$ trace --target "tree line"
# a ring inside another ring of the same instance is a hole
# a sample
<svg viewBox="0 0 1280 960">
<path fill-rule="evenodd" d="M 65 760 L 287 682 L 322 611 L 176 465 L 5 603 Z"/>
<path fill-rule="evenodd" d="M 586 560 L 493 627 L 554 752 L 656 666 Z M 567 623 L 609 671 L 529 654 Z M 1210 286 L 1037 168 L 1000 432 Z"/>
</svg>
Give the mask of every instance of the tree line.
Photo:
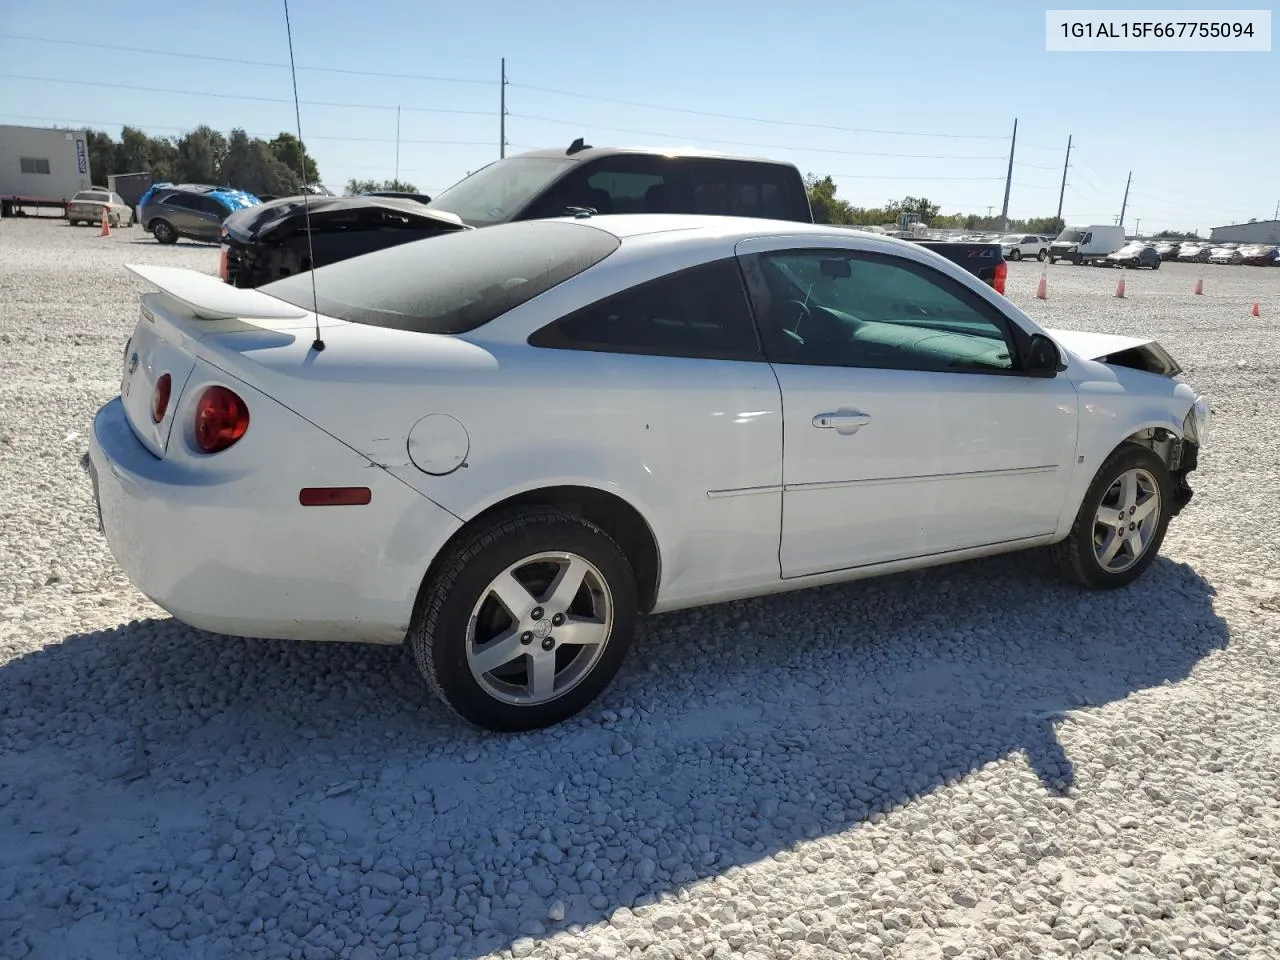
<svg viewBox="0 0 1280 960">
<path fill-rule="evenodd" d="M 837 187 L 831 176 L 820 177 L 810 174 L 804 179 L 815 221 L 821 223 L 863 226 L 896 224 L 901 214 L 916 214 L 922 222 L 933 228 L 989 231 L 1003 229 L 1009 232 L 1023 232 L 1042 235 L 1057 235 L 1063 228 L 1063 222 L 1058 217 L 1047 217 L 1009 220 L 1003 227 L 999 217 L 985 217 L 974 214 L 941 215 L 941 206 L 924 198 L 908 196 L 899 201 L 888 201 L 883 207 L 858 207 L 836 196 Z"/>
<path fill-rule="evenodd" d="M 178 137 L 156 137 L 130 126 L 123 127 L 119 142 L 103 131 L 87 130 L 87 145 L 95 183 L 106 185 L 108 175 L 144 172 L 151 173 L 157 182 L 202 183 L 238 188 L 259 195 L 281 196 L 297 193 L 303 183 L 316 183 L 319 179 L 318 166 L 301 141 L 293 134 L 283 132 L 271 140 L 251 137 L 242 129 L 236 128 L 226 135 L 206 125 L 202 125 Z"/>
</svg>

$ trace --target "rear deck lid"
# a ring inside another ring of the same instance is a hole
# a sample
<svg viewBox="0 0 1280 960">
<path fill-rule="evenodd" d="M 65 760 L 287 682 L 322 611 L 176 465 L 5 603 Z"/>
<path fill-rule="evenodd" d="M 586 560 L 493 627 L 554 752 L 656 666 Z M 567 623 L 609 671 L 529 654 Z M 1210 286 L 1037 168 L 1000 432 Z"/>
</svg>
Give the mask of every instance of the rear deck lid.
<svg viewBox="0 0 1280 960">
<path fill-rule="evenodd" d="M 161 333 L 154 310 L 144 302 L 139 320 L 126 346 L 120 392 L 127 419 L 141 442 L 157 457 L 163 456 L 171 433 L 178 399 L 195 364 L 194 353 L 185 348 L 181 338 L 166 339 Z M 169 378 L 167 382 L 167 400 L 161 409 L 156 406 L 158 384 L 165 375 Z"/>
<path fill-rule="evenodd" d="M 125 350 L 120 393 L 128 421 L 141 442 L 156 456 L 163 457 L 174 425 L 174 417 L 180 396 L 196 363 L 198 341 L 207 333 L 244 326 L 241 322 L 259 318 L 288 325 L 305 324 L 312 315 L 306 310 L 253 291 L 231 287 L 217 278 L 181 268 L 126 265 L 129 271 L 159 288 L 159 292 L 146 294 L 142 299 L 141 314 Z M 168 376 L 167 403 L 157 405 L 157 388 L 163 377 Z"/>
</svg>

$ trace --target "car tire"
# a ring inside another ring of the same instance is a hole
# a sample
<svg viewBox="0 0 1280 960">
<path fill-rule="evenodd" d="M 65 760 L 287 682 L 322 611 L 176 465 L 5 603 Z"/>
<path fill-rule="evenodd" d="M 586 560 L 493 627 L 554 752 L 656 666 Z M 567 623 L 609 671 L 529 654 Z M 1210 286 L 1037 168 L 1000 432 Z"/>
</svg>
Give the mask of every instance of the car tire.
<svg viewBox="0 0 1280 960">
<path fill-rule="evenodd" d="M 151 231 L 158 242 L 162 244 L 172 244 L 176 242 L 178 238 L 177 232 L 168 221 L 161 219 L 155 219 L 151 225 Z"/>
<path fill-rule="evenodd" d="M 1052 264 L 1056 264 L 1058 260 L 1058 258 L 1054 257 L 1050 257 L 1048 261 Z"/>
<path fill-rule="evenodd" d="M 1037 255 L 1037 259 L 1039 262 L 1043 262 L 1047 259 L 1047 254 L 1045 250 L 1040 250 Z"/>
<path fill-rule="evenodd" d="M 1152 450 L 1126 441 L 1106 459 L 1088 488 L 1068 536 L 1051 548 L 1058 570 L 1066 579 L 1084 587 L 1110 589 L 1126 586 L 1141 576 L 1154 560 L 1162 544 L 1171 515 L 1173 484 L 1164 462 Z M 1134 520 L 1143 505 L 1153 501 L 1155 505 L 1141 518 Z M 1120 518 L 1128 509 L 1124 533 L 1120 532 Z M 1135 545 L 1134 532 L 1140 535 L 1141 545 Z"/>
<path fill-rule="evenodd" d="M 1019 261 L 1022 259 L 1022 255 L 1020 249 L 1014 247 L 1011 251 L 1008 259 L 1015 261 Z"/>
<path fill-rule="evenodd" d="M 639 613 L 636 579 L 627 555 L 600 526 L 569 511 L 535 506 L 504 514 L 476 528 L 448 549 L 420 593 L 408 637 L 416 664 L 435 694 L 457 715 L 478 727 L 503 732 L 531 730 L 560 723 L 584 709 L 610 684 L 622 664 L 633 638 Z M 562 575 L 581 581 L 572 596 L 554 589 Z M 596 644 L 564 642 L 573 627 L 578 637 L 597 636 Z"/>
<path fill-rule="evenodd" d="M 1152 271 L 1160 269 L 1161 264 L 1161 260 L 1157 259 L 1152 263 L 1151 267 Z"/>
</svg>

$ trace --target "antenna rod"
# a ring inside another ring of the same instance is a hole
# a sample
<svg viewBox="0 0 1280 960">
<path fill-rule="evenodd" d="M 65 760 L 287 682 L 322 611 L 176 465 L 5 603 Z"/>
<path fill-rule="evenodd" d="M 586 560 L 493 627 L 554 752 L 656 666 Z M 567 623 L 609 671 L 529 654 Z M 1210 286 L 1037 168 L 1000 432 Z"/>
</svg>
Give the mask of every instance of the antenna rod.
<svg viewBox="0 0 1280 960">
<path fill-rule="evenodd" d="M 295 114 L 300 148 L 299 152 L 304 211 L 307 234 L 309 270 L 313 295 L 313 314 L 315 318 L 315 338 L 311 348 L 318 353 L 324 350 L 325 346 L 320 330 L 315 274 L 315 263 L 306 176 L 305 148 L 303 144 L 300 114 L 300 105 L 297 88 L 288 0 L 283 0 L 295 107 Z"/>
</svg>

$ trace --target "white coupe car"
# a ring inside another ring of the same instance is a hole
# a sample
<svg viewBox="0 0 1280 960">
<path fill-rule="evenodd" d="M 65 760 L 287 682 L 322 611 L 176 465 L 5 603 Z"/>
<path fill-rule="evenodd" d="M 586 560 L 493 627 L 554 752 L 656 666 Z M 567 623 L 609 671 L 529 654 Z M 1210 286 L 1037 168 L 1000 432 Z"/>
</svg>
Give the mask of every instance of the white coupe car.
<svg viewBox="0 0 1280 960">
<path fill-rule="evenodd" d="M 183 268 L 130 267 L 153 286 L 125 352 L 121 394 L 96 414 L 89 458 L 102 528 L 121 567 L 139 589 L 184 622 L 211 631 L 251 637 L 409 644 L 430 685 L 462 718 L 494 730 L 530 729 L 562 721 L 593 701 L 619 669 L 641 615 L 1049 545 L 1068 576 L 1089 587 L 1118 587 L 1134 581 L 1154 560 L 1171 517 L 1185 505 L 1209 411 L 1159 344 L 1138 338 L 1046 331 L 1000 294 L 944 258 L 910 242 L 816 225 L 690 216 L 588 217 L 522 222 L 408 243 L 247 290 Z"/>
</svg>

